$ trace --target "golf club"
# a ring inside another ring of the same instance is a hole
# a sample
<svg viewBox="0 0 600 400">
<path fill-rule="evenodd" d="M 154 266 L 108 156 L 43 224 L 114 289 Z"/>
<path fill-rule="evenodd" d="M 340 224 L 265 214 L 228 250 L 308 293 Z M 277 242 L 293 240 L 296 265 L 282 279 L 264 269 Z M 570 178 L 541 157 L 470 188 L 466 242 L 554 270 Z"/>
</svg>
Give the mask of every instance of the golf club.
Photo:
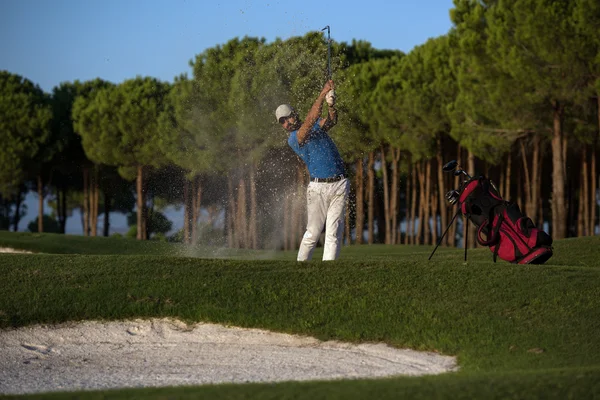
<svg viewBox="0 0 600 400">
<path fill-rule="evenodd" d="M 447 163 L 442 167 L 443 171 L 448 172 L 452 171 L 456 169 L 458 165 L 458 162 L 455 160 L 453 160 Z"/>
<path fill-rule="evenodd" d="M 328 47 L 327 64 L 327 80 L 331 80 L 331 46 L 330 31 L 330 27 L 328 24 L 326 27 L 322 29 L 322 31 L 327 30 L 327 43 Z"/>
<path fill-rule="evenodd" d="M 454 171 L 453 174 L 455 176 L 463 175 L 470 179 L 471 177 L 467 172 L 463 170 L 456 160 L 452 160 L 444 165 L 442 168 L 444 172 L 450 172 Z"/>
</svg>

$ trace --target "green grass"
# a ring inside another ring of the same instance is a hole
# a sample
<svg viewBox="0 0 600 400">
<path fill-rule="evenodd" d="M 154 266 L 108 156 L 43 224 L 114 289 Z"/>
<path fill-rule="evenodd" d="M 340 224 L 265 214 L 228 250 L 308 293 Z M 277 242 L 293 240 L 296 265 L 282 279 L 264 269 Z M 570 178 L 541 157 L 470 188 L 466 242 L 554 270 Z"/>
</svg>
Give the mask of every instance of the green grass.
<svg viewBox="0 0 600 400">
<path fill-rule="evenodd" d="M 589 398 L 600 394 L 600 237 L 556 241 L 555 254 L 545 266 L 519 266 L 500 261 L 494 265 L 489 249 L 469 250 L 469 261 L 464 263 L 462 250 L 440 248 L 431 261 L 426 261 L 433 247 L 365 245 L 344 248 L 339 262 L 294 263 L 295 252 L 232 252 L 234 259 L 181 257 L 181 247 L 173 244 L 71 236 L 0 233 L 0 246 L 48 252 L 78 252 L 94 254 L 0 254 L 0 328 L 91 319 L 113 319 L 175 317 L 191 322 L 205 321 L 315 336 L 323 340 L 332 339 L 355 342 L 385 342 L 393 346 L 435 351 L 457 356 L 461 370 L 457 373 L 430 377 L 328 382 L 232 385 L 78 393 L 72 396 L 90 398 L 368 398 Z M 119 255 L 106 255 L 113 245 Z"/>
<path fill-rule="evenodd" d="M 348 380 L 324 382 L 294 382 L 274 384 L 210 385 L 195 387 L 180 387 L 113 390 L 101 392 L 84 392 L 58 393 L 22 396 L 31 399 L 84 399 L 93 400 L 108 399 L 117 400 L 154 399 L 158 400 L 177 399 L 226 399 L 230 400 L 253 399 L 269 400 L 302 399 L 310 400 L 323 399 L 331 400 L 362 399 L 402 399 L 425 400 L 438 399 L 463 400 L 484 399 L 489 400 L 526 399 L 562 400 L 567 399 L 592 399 L 600 397 L 600 369 L 591 369 L 583 368 L 576 371 L 560 369 L 531 371 L 519 371 L 507 373 L 482 373 L 478 374 L 454 373 L 437 376 L 367 380 Z"/>
<path fill-rule="evenodd" d="M 231 258 L 258 259 L 271 257 L 273 251 L 256 251 L 229 249 L 205 246 L 187 246 L 177 243 L 170 243 L 162 241 L 139 241 L 134 239 L 122 237 L 91 237 L 45 233 L 16 232 L 0 231 L 0 247 L 5 247 L 37 253 L 56 254 L 119 255 L 133 255 L 137 254 L 146 255 L 185 256 L 208 258 Z"/>
<path fill-rule="evenodd" d="M 141 241 L 120 237 L 90 237 L 56 234 L 0 231 L 0 247 L 6 247 L 38 253 L 55 254 L 120 255 L 149 255 L 182 256 L 202 258 L 219 258 L 252 260 L 259 259 L 295 260 L 296 252 L 241 250 L 202 246 L 187 246 L 159 241 Z M 545 265 L 600 266 L 600 237 L 583 237 L 560 240 L 554 243 L 555 253 Z M 433 246 L 392 246 L 376 244 L 374 245 L 348 246 L 344 248 L 341 254 L 341 260 L 353 260 L 374 261 L 399 258 L 414 259 L 425 262 L 433 250 Z M 436 262 L 445 260 L 460 263 L 464 263 L 464 253 L 462 249 L 439 247 L 430 262 Z M 493 260 L 491 251 L 485 247 L 468 251 L 468 262 L 482 262 L 489 263 Z M 315 250 L 314 260 L 319 260 L 322 255 L 322 247 Z M 498 261 L 497 265 L 506 265 L 506 262 Z"/>
</svg>

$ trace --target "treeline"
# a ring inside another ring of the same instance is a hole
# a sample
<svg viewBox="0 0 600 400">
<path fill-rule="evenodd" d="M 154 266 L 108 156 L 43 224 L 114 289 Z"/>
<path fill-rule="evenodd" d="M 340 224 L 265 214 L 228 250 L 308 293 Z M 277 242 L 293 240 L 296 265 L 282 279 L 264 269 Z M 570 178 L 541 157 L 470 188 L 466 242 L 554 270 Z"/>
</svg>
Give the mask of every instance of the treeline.
<svg viewBox="0 0 600 400">
<path fill-rule="evenodd" d="M 346 235 L 348 243 L 430 244 L 436 241 L 454 212 L 443 196 L 458 185 L 458 178 L 442 172 L 442 164 L 456 158 L 470 174 L 483 173 L 494 179 L 504 198 L 517 202 L 533 221 L 557 238 L 595 234 L 597 230 L 599 175 L 597 164 L 600 121 L 600 4 L 595 0 L 535 0 L 489 1 L 455 0 L 450 15 L 454 26 L 446 35 L 429 40 L 407 53 L 375 49 L 367 42 L 332 43 L 332 69 L 338 95 L 339 123 L 331 132 L 345 160 L 353 183 Z M 109 233 L 111 211 L 129 212 L 138 239 L 147 239 L 171 228 L 160 211 L 169 203 L 183 206 L 185 224 L 177 239 L 189 243 L 209 242 L 244 248 L 296 248 L 304 231 L 306 170 L 286 144 L 287 136 L 275 120 L 274 111 L 279 103 L 291 103 L 304 115 L 324 82 L 327 65 L 327 44 L 320 31 L 267 44 L 264 39 L 245 37 L 206 50 L 190 62 L 193 76 L 181 75 L 170 84 L 150 77 L 138 77 L 116 84 L 101 80 L 62 83 L 48 95 L 27 79 L 5 71 L 1 72 L 0 227 L 17 229 L 25 193 L 35 189 L 39 198 L 38 216 L 44 216 L 43 199 L 48 196 L 59 231 L 64 232 L 66 219 L 76 207 L 81 210 L 84 235 L 97 235 L 99 215 L 103 216 L 104 235 Z M 455 225 L 446 244 L 456 246 L 464 233 Z M 44 218 L 38 218 L 38 231 L 44 231 Z"/>
</svg>

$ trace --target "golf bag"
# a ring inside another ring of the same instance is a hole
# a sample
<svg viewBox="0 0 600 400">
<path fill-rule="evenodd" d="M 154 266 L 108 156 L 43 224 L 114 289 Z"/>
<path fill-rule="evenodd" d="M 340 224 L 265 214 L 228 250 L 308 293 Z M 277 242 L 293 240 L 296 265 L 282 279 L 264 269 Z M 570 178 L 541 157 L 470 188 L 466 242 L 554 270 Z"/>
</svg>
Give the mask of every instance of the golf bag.
<svg viewBox="0 0 600 400">
<path fill-rule="evenodd" d="M 522 213 L 517 204 L 503 200 L 492 182 L 484 176 L 479 176 L 467 180 L 459 193 L 457 204 L 461 213 L 477 226 L 477 232 L 476 239 L 479 244 L 490 248 L 493 253 L 494 263 L 498 257 L 511 263 L 526 264 L 542 264 L 552 256 L 552 238 L 544 231 L 536 228 L 532 220 Z"/>
<path fill-rule="evenodd" d="M 447 172 L 454 172 L 455 176 L 465 176 L 466 178 L 457 190 L 452 190 L 445 194 L 450 204 L 457 204 L 458 209 L 433 251 L 429 258 L 431 258 L 456 218 L 460 214 L 464 215 L 468 230 L 468 224 L 470 220 L 477 228 L 477 241 L 480 245 L 489 247 L 493 254 L 494 263 L 499 258 L 512 263 L 525 264 L 543 264 L 553 255 L 552 238 L 545 232 L 537 228 L 530 218 L 523 214 L 517 204 L 504 200 L 491 180 L 484 176 L 472 177 L 462 169 L 456 170 L 459 164 L 454 160 L 444 165 L 443 170 Z M 465 262 L 467 257 L 467 249 L 468 237 L 465 237 Z"/>
</svg>

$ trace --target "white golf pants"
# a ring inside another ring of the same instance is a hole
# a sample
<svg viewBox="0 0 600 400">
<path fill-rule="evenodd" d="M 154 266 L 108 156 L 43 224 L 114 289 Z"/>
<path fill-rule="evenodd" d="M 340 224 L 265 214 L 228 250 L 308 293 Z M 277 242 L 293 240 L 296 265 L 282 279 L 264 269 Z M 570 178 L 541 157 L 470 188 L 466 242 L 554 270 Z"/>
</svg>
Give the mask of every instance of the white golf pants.
<svg viewBox="0 0 600 400">
<path fill-rule="evenodd" d="M 320 182 L 310 182 L 307 189 L 307 211 L 308 217 L 307 228 L 301 242 L 297 258 L 298 261 L 310 261 L 314 250 L 325 225 L 325 239 L 323 255 L 323 261 L 333 260 L 338 259 L 343 242 L 343 238 L 345 215 L 345 208 L 348 197 L 349 189 L 349 183 L 348 179 L 343 179 L 337 182 L 328 183 Z"/>
</svg>

